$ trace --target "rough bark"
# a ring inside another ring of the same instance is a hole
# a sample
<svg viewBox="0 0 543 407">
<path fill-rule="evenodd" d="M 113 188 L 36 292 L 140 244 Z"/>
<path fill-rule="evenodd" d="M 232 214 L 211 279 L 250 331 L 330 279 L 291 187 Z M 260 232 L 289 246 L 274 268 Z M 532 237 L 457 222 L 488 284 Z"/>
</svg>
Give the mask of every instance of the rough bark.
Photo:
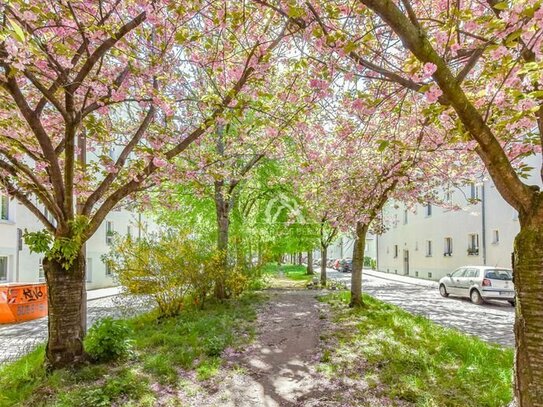
<svg viewBox="0 0 543 407">
<path fill-rule="evenodd" d="M 518 407 L 543 407 L 543 355 L 541 348 L 543 333 L 543 210 L 539 209 L 537 216 L 521 217 L 521 230 L 515 240 L 514 280 L 516 295 L 516 311 L 515 330 L 516 352 L 515 391 L 516 399 Z"/>
<path fill-rule="evenodd" d="M 45 259 L 43 265 L 48 288 L 48 329 L 49 335 L 46 350 L 46 365 L 52 369 L 56 369 L 73 366 L 84 361 L 85 357 L 83 346 L 84 331 L 83 327 L 81 298 L 83 298 L 85 287 L 85 256 L 81 253 L 68 270 L 64 269 L 59 262 Z"/>
<path fill-rule="evenodd" d="M 218 233 L 217 238 L 217 249 L 220 255 L 220 262 L 219 266 L 222 268 L 221 277 L 227 269 L 228 263 L 228 249 L 229 227 L 229 215 L 230 209 L 228 200 L 223 195 L 223 186 L 222 182 L 215 182 L 215 201 L 217 221 L 217 229 Z M 219 277 L 215 283 L 215 297 L 219 299 L 225 299 L 227 295 L 225 287 L 225 281 Z"/>
<path fill-rule="evenodd" d="M 362 274 L 364 259 L 365 242 L 368 229 L 368 225 L 357 221 L 356 230 L 356 239 L 353 248 L 353 259 L 351 281 L 351 298 L 349 306 L 352 307 L 358 307 L 363 305 L 362 292 Z"/>
<path fill-rule="evenodd" d="M 315 274 L 314 273 L 313 266 L 313 254 L 312 250 L 308 250 L 307 253 L 307 265 L 306 274 L 311 275 Z"/>
<path fill-rule="evenodd" d="M 321 272 L 320 281 L 322 286 L 326 286 L 327 278 L 326 272 L 327 254 L 327 246 L 321 245 Z"/>
</svg>

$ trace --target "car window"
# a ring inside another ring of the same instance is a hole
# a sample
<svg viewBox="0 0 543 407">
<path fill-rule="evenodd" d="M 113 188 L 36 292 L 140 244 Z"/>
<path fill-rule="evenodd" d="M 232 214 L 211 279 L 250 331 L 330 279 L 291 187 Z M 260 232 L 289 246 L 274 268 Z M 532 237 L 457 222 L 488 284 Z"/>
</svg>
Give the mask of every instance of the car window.
<svg viewBox="0 0 543 407">
<path fill-rule="evenodd" d="M 512 281 L 512 274 L 510 270 L 504 269 L 487 269 L 485 272 L 485 278 L 499 280 Z"/>
<path fill-rule="evenodd" d="M 465 270 L 464 268 L 460 268 L 453 272 L 451 276 L 454 277 L 460 277 L 464 274 Z"/>
<path fill-rule="evenodd" d="M 465 275 L 465 277 L 472 278 L 474 278 L 478 276 L 478 270 L 476 269 L 468 269 Z"/>
</svg>

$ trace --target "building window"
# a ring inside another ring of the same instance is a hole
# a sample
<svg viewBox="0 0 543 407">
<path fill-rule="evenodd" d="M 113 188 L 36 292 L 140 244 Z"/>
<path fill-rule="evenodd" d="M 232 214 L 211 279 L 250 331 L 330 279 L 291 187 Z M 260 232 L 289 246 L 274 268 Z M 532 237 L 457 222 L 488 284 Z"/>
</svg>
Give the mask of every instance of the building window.
<svg viewBox="0 0 543 407">
<path fill-rule="evenodd" d="M 432 273 L 430 272 L 428 272 L 428 278 L 432 278 Z"/>
<path fill-rule="evenodd" d="M 111 245 L 113 242 L 114 229 L 112 221 L 106 221 L 106 244 Z"/>
<path fill-rule="evenodd" d="M 92 258 L 87 258 L 86 261 L 86 268 L 85 272 L 86 276 L 86 282 L 88 283 L 92 283 Z"/>
<path fill-rule="evenodd" d="M 397 227 L 399 222 L 398 219 L 398 214 L 394 214 L 393 227 L 395 228 Z"/>
<path fill-rule="evenodd" d="M 43 258 L 39 258 L 38 271 L 38 279 L 40 282 L 44 282 L 45 280 L 45 275 L 43 265 Z"/>
<path fill-rule="evenodd" d="M 452 254 L 453 247 L 452 244 L 452 238 L 450 237 L 446 237 L 444 240 L 444 256 L 451 256 Z"/>
<path fill-rule="evenodd" d="M 468 255 L 478 255 L 479 253 L 479 235 L 477 234 L 469 234 L 468 237 L 468 249 L 467 251 Z"/>
<path fill-rule="evenodd" d="M 426 257 L 431 257 L 432 255 L 432 242 L 431 240 L 427 240 L 426 243 Z"/>
<path fill-rule="evenodd" d="M 56 220 L 53 214 L 48 211 L 47 208 L 44 207 L 44 209 L 43 214 L 52 225 L 56 227 L 57 223 L 56 224 Z"/>
<path fill-rule="evenodd" d="M 408 211 L 406 208 L 404 211 L 403 220 L 403 224 L 407 224 L 408 222 Z"/>
<path fill-rule="evenodd" d="M 3 220 L 9 220 L 9 197 L 6 195 L 0 195 L 1 202 L 0 211 L 0 219 Z"/>
<path fill-rule="evenodd" d="M 446 203 L 452 203 L 453 192 L 449 190 L 445 192 L 445 199 L 444 199 Z"/>
<path fill-rule="evenodd" d="M 498 244 L 500 239 L 499 238 L 499 230 L 495 229 L 497 230 L 493 230 L 492 235 L 492 243 L 494 244 Z"/>
<path fill-rule="evenodd" d="M 394 245 L 394 258 L 397 258 L 398 256 L 398 245 Z"/>
<path fill-rule="evenodd" d="M 478 187 L 473 183 L 471 183 L 470 186 L 470 199 L 475 200 L 479 199 Z"/>
<path fill-rule="evenodd" d="M 430 217 L 432 214 L 432 205 L 429 203 L 425 205 L 425 215 L 426 217 Z"/>
<path fill-rule="evenodd" d="M 105 266 L 105 275 L 108 276 L 112 276 L 113 273 L 112 272 L 111 262 L 107 260 L 104 262 Z"/>
<path fill-rule="evenodd" d="M 417 271 L 415 271 L 415 277 L 419 277 L 419 272 Z"/>
<path fill-rule="evenodd" d="M 7 276 L 8 268 L 8 260 L 7 256 L 0 256 L 0 281 L 7 281 L 7 280 L 8 274 Z"/>
</svg>

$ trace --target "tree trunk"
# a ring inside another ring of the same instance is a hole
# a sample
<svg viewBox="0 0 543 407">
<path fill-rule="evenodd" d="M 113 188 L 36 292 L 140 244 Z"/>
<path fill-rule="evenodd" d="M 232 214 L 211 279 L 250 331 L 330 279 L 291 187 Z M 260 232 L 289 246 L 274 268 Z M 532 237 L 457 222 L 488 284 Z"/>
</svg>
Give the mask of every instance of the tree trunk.
<svg viewBox="0 0 543 407">
<path fill-rule="evenodd" d="M 534 216 L 527 220 L 521 218 L 521 230 L 515 239 L 514 274 L 514 280 L 516 299 L 516 317 L 515 326 L 516 354 L 515 361 L 516 367 L 515 394 L 518 407 L 543 407 L 543 353 L 541 349 L 543 333 L 543 209 L 538 216 Z"/>
<path fill-rule="evenodd" d="M 85 257 L 82 252 L 67 271 L 61 264 L 44 258 L 43 264 L 48 290 L 48 330 L 49 334 L 46 349 L 46 364 L 48 368 L 55 369 L 73 366 L 84 361 L 85 357 L 83 346 L 84 328 L 86 321 L 82 321 L 82 306 L 81 301 L 85 288 Z"/>
<path fill-rule="evenodd" d="M 230 213 L 229 201 L 223 195 L 223 184 L 220 180 L 215 183 L 215 203 L 216 209 L 218 234 L 217 239 L 217 247 L 220 257 L 220 261 L 219 265 L 222 269 L 220 273 L 220 277 L 215 281 L 215 297 L 219 299 L 225 299 L 227 295 L 225 287 L 224 275 L 226 272 L 228 264 L 228 251 L 229 229 L 229 211 Z"/>
<path fill-rule="evenodd" d="M 306 274 L 311 275 L 315 274 L 314 273 L 313 266 L 313 254 L 312 250 L 308 250 L 307 253 L 307 265 Z"/>
<path fill-rule="evenodd" d="M 352 307 L 358 307 L 363 305 L 362 292 L 362 274 L 364 259 L 365 242 L 368 229 L 368 225 L 357 221 L 356 230 L 356 239 L 353 248 L 353 259 L 351 281 L 351 300 L 349 306 Z"/>
<path fill-rule="evenodd" d="M 327 246 L 321 245 L 321 272 L 320 281 L 322 286 L 326 286 L 327 279 L 326 272 L 327 264 L 326 266 L 327 260 Z"/>
</svg>

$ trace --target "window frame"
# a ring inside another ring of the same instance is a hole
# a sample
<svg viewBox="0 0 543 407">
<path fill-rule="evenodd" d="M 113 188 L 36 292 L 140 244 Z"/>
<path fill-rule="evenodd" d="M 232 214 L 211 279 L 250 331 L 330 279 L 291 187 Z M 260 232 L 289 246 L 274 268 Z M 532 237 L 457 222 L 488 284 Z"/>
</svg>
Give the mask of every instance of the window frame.
<svg viewBox="0 0 543 407">
<path fill-rule="evenodd" d="M 426 257 L 432 257 L 433 255 L 433 247 L 432 240 L 426 240 L 426 246 L 425 244 L 426 253 Z"/>
</svg>

